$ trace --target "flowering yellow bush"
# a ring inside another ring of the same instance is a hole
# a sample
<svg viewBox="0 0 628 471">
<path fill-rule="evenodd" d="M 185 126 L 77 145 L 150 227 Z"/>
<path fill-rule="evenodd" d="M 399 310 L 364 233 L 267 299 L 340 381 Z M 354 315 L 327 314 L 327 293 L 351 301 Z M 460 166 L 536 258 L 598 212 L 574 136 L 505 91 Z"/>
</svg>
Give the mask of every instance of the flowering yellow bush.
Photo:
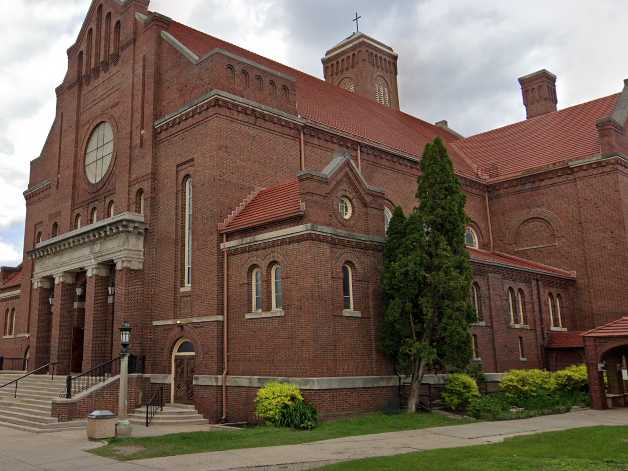
<svg viewBox="0 0 628 471">
<path fill-rule="evenodd" d="M 292 384 L 288 383 L 270 382 L 262 388 L 258 390 L 255 402 L 256 404 L 256 415 L 265 422 L 277 425 L 280 418 L 281 409 L 286 405 L 292 405 L 298 402 L 303 401 L 303 397 L 298 387 Z"/>
<path fill-rule="evenodd" d="M 552 387 L 552 374 L 548 371 L 537 369 L 515 369 L 507 373 L 502 379 L 500 385 L 500 390 L 502 391 L 512 399 L 524 399 L 551 391 Z"/>
<path fill-rule="evenodd" d="M 585 365 L 574 365 L 553 373 L 551 385 L 553 391 L 569 393 L 582 392 L 586 392 L 588 388 L 588 379 L 587 370 Z"/>
</svg>

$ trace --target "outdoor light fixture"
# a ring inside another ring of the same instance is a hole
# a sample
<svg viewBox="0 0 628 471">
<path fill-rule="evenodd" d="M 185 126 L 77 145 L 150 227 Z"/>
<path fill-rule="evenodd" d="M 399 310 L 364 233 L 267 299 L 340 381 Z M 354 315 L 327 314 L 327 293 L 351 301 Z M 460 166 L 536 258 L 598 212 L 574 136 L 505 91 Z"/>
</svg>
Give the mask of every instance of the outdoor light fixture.
<svg viewBox="0 0 628 471">
<path fill-rule="evenodd" d="M 75 288 L 76 295 L 77 297 L 81 297 L 83 295 L 84 291 L 84 290 L 83 286 L 79 286 Z"/>
<path fill-rule="evenodd" d="M 131 333 L 131 329 L 130 325 L 128 321 L 124 321 L 122 325 L 119 330 L 120 330 L 120 334 L 122 350 L 123 353 L 128 353 L 128 349 L 130 342 Z"/>
<path fill-rule="evenodd" d="M 112 285 L 108 287 L 108 292 L 109 296 L 114 296 L 116 291 L 116 290 L 115 286 Z"/>
<path fill-rule="evenodd" d="M 52 296 L 49 296 L 48 301 L 50 306 L 53 306 L 54 302 L 54 296 L 50 295 Z"/>
</svg>

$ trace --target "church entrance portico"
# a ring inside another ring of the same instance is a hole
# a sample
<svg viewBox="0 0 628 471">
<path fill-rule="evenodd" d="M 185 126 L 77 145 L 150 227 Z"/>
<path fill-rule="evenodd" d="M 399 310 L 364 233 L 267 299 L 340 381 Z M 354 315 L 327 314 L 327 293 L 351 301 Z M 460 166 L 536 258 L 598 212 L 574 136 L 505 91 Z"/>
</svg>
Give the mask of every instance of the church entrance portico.
<svg viewBox="0 0 628 471">
<path fill-rule="evenodd" d="M 128 306 L 132 302 L 127 285 L 132 282 L 128 272 L 143 270 L 143 243 L 145 227 L 142 214 L 123 213 L 103 221 L 87 226 L 38 244 L 30 254 L 34 261 L 33 279 L 34 297 L 37 302 L 33 313 L 35 322 L 34 346 L 37 367 L 53 361 L 57 374 L 63 374 L 85 372 L 113 358 L 116 327 L 122 322 L 119 316 L 134 317 Z M 121 286 L 121 295 L 116 298 L 116 286 Z"/>
</svg>

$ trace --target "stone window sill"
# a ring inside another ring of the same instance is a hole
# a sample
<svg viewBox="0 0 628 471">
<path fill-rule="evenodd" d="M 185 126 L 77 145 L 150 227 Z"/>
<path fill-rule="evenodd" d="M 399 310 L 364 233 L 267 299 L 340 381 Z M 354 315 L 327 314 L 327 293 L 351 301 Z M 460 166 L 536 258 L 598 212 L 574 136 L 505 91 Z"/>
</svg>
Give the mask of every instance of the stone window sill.
<svg viewBox="0 0 628 471">
<path fill-rule="evenodd" d="M 347 309 L 345 309 L 342 311 L 342 315 L 343 317 L 360 318 L 362 317 L 362 315 L 360 311 L 351 310 Z"/>
<path fill-rule="evenodd" d="M 549 330 L 556 332 L 565 332 L 569 329 L 562 327 L 551 327 L 551 329 Z"/>
<path fill-rule="evenodd" d="M 17 337 L 14 335 L 7 335 L 9 336 L 4 336 L 1 338 L 6 339 L 13 339 Z"/>
<path fill-rule="evenodd" d="M 510 327 L 516 329 L 530 329 L 530 326 L 526 324 L 510 324 Z"/>
<path fill-rule="evenodd" d="M 520 357 L 520 361 L 525 362 L 529 361 L 528 360 L 527 358 Z"/>
<path fill-rule="evenodd" d="M 280 310 L 266 311 L 253 312 L 245 314 L 245 319 L 254 319 L 267 318 L 284 317 L 285 315 L 284 311 L 281 308 Z"/>
<path fill-rule="evenodd" d="M 485 327 L 487 325 L 485 321 L 479 321 L 471 324 L 472 326 L 479 327 Z"/>
<path fill-rule="evenodd" d="M 180 293 L 190 293 L 192 289 L 191 286 L 184 286 L 179 289 Z"/>
</svg>

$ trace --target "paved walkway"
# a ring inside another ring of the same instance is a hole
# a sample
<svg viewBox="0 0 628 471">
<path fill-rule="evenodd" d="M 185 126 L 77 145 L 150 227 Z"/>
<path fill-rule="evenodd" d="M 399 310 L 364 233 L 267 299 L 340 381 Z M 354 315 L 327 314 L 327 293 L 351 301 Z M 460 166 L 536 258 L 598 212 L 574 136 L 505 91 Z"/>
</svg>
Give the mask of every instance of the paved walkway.
<svg viewBox="0 0 628 471">
<path fill-rule="evenodd" d="M 583 410 L 560 415 L 548 416 L 516 421 L 490 422 L 335 439 L 307 444 L 236 450 L 159 458 L 122 463 L 83 452 L 100 444 L 87 442 L 83 433 L 75 431 L 40 435 L 0 428 L 0 471 L 73 471 L 77 470 L 96 471 L 147 471 L 151 470 L 204 471 L 240 470 L 254 468 L 258 470 L 297 470 L 314 468 L 326 463 L 379 456 L 387 456 L 432 449 L 458 447 L 500 442 L 507 437 L 534 433 L 600 425 L 628 425 L 628 408 L 605 411 Z"/>
</svg>

